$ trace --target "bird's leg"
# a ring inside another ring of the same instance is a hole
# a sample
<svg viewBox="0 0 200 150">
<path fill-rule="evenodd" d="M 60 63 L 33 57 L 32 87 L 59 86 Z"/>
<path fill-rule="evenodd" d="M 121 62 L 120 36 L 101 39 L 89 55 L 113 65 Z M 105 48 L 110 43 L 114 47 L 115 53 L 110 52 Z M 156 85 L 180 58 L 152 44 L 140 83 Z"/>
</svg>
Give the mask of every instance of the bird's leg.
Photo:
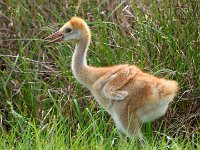
<svg viewBox="0 0 200 150">
<path fill-rule="evenodd" d="M 136 115 L 131 116 L 133 117 L 130 117 L 129 123 L 130 122 L 128 126 L 128 134 L 130 138 L 135 137 L 135 141 L 136 141 L 139 147 L 140 144 L 143 148 L 145 140 L 141 132 L 141 125 L 142 127 L 141 123 Z"/>
</svg>

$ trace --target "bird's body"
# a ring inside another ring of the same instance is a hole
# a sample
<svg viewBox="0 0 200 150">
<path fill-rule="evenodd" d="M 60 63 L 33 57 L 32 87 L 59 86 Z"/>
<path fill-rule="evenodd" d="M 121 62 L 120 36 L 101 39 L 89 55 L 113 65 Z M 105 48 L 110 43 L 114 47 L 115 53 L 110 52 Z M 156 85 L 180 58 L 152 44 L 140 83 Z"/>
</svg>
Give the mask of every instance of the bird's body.
<svg viewBox="0 0 200 150">
<path fill-rule="evenodd" d="M 90 43 L 90 37 L 91 39 L 90 31 L 85 21 L 78 17 L 74 17 L 64 25 L 60 30 L 53 34 L 47 37 L 48 38 L 55 36 L 61 36 L 52 42 L 63 40 L 64 41 L 71 41 L 75 42 L 76 46 L 73 56 L 72 61 L 72 67 L 73 73 L 76 79 L 83 85 L 89 89 L 99 104 L 101 106 L 111 115 L 117 127 L 121 132 L 121 133 L 130 137 L 137 135 L 140 139 L 142 135 L 140 131 L 141 124 L 143 123 L 152 121 L 164 115 L 168 107 L 168 104 L 172 101 L 176 94 L 178 90 L 178 82 L 171 80 L 166 80 L 162 78 L 158 78 L 144 72 L 137 67 L 133 65 L 119 65 L 108 67 L 95 67 L 87 65 L 86 59 L 88 47 Z"/>
</svg>

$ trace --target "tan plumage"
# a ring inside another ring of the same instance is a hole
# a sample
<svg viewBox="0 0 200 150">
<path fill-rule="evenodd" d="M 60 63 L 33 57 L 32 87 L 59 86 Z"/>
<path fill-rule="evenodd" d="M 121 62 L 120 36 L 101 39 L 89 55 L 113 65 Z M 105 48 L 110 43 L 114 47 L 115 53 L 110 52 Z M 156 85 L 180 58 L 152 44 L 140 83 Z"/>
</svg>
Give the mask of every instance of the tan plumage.
<svg viewBox="0 0 200 150">
<path fill-rule="evenodd" d="M 147 122 L 152 121 L 164 115 L 168 107 L 169 102 L 171 102 L 176 95 L 178 88 L 178 83 L 175 81 L 158 78 L 144 72 L 137 67 L 133 65 L 118 65 L 110 67 L 95 67 L 87 65 L 86 58 L 88 47 L 90 43 L 90 37 L 91 39 L 90 31 L 85 21 L 78 17 L 74 17 L 64 25 L 60 30 L 53 34 L 47 37 L 46 39 L 51 38 L 55 36 L 60 36 L 55 40 L 49 43 L 60 41 L 71 41 L 75 42 L 76 46 L 73 56 L 72 61 L 72 67 L 73 73 L 76 79 L 83 85 L 89 89 L 94 96 L 97 101 L 112 117 L 118 129 L 124 134 L 130 137 L 137 135 L 141 139 L 142 135 L 140 129 L 141 124 Z"/>
</svg>

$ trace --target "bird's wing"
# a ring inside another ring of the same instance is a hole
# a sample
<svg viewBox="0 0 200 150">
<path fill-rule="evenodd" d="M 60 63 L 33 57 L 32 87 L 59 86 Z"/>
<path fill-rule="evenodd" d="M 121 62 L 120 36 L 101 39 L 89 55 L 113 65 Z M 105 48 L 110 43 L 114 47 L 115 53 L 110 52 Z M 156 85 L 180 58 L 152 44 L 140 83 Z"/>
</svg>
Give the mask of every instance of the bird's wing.
<svg viewBox="0 0 200 150">
<path fill-rule="evenodd" d="M 135 75 L 139 70 L 137 67 L 133 66 L 126 66 L 128 67 L 120 68 L 121 69 L 117 68 L 113 69 L 112 71 L 106 74 L 102 77 L 97 80 L 96 83 L 97 84 L 99 88 L 99 92 L 105 97 L 112 100 L 121 100 L 125 99 L 128 95 L 129 94 L 128 91 L 120 90 L 121 89 L 126 86 L 126 85 Z"/>
</svg>

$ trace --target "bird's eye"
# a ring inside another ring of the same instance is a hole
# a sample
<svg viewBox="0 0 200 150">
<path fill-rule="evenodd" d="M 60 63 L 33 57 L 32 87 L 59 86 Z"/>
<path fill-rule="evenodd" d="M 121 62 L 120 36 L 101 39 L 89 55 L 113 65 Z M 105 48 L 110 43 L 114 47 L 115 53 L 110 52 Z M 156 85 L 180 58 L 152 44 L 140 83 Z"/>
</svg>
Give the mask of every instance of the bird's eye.
<svg viewBox="0 0 200 150">
<path fill-rule="evenodd" d="M 66 33 L 69 33 L 73 30 L 71 28 L 66 28 Z"/>
</svg>

